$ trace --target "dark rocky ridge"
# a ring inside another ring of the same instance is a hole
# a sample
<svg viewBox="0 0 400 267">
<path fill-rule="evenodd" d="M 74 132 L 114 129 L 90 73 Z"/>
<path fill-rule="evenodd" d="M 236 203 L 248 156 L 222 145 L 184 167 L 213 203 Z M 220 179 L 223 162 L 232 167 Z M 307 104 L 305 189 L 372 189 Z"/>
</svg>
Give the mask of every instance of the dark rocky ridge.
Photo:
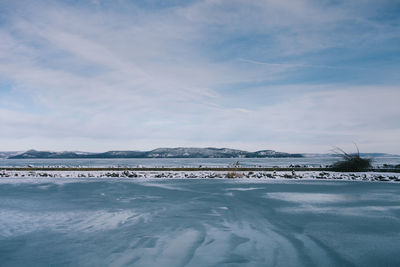
<svg viewBox="0 0 400 267">
<path fill-rule="evenodd" d="M 254 152 L 225 148 L 187 148 L 180 147 L 176 148 L 159 148 L 149 151 L 111 151 L 100 153 L 74 152 L 55 152 L 31 150 L 15 155 L 8 157 L 10 159 L 35 159 L 33 158 L 42 159 L 61 159 L 84 158 L 274 158 L 297 157 L 303 157 L 303 154 L 294 154 L 281 152 L 277 152 L 272 150 L 263 150 Z"/>
</svg>

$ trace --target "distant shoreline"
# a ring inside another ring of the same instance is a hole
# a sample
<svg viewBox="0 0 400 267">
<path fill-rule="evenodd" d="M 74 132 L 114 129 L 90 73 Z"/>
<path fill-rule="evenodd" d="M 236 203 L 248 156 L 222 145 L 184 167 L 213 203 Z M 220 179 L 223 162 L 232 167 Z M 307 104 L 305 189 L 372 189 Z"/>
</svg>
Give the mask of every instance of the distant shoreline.
<svg viewBox="0 0 400 267">
<path fill-rule="evenodd" d="M 159 148 L 148 151 L 138 151 L 120 150 L 103 152 L 99 153 L 66 151 L 60 152 L 44 151 L 30 150 L 20 153 L 13 153 L 6 155 L 6 158 L 11 159 L 104 159 L 108 158 L 117 159 L 136 159 L 155 158 L 159 159 L 170 158 L 183 158 L 181 159 L 190 158 L 288 158 L 286 157 L 300 158 L 304 156 L 302 154 L 294 153 L 279 152 L 272 150 L 261 150 L 254 152 L 228 148 L 219 148 L 209 147 L 205 148 L 185 147 L 177 147 L 175 148 Z"/>
</svg>

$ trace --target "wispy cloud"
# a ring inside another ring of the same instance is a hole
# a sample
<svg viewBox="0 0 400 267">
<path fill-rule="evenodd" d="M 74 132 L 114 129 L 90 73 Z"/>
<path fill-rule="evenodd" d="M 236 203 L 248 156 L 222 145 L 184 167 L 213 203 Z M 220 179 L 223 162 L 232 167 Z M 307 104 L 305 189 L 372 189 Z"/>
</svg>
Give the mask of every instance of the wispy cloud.
<svg viewBox="0 0 400 267">
<path fill-rule="evenodd" d="M 390 12 L 393 2 L 367 3 L 360 1 L 348 1 L 335 4 L 317 1 L 237 1 L 208 0 L 177 3 L 173 5 L 147 5 L 143 3 L 90 1 L 86 3 L 39 1 L 2 2 L 0 18 L 0 119 L 2 144 L 0 150 L 34 148 L 47 149 L 86 149 L 90 150 L 125 149 L 146 149 L 158 146 L 196 146 L 209 145 L 256 149 L 268 148 L 291 151 L 327 151 L 334 145 L 356 141 L 370 150 L 397 152 L 399 126 L 395 118 L 400 114 L 393 101 L 398 95 L 399 75 L 394 71 L 398 66 L 400 33 L 398 15 Z"/>
</svg>

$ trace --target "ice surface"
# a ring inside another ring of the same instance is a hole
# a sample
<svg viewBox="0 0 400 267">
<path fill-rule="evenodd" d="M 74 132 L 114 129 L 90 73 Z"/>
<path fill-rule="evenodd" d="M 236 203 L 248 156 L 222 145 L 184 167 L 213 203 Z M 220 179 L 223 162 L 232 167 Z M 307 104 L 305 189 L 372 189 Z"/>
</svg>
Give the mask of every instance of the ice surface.
<svg viewBox="0 0 400 267">
<path fill-rule="evenodd" d="M 122 158 L 114 159 L 30 159 L 0 159 L 0 166 L 5 167 L 25 167 L 29 165 L 38 167 L 43 166 L 61 166 L 76 167 L 80 166 L 95 167 L 111 167 L 116 166 L 135 167 L 139 166 L 148 167 L 197 167 L 200 165 L 210 167 L 225 167 L 230 166 L 238 161 L 242 167 L 256 167 L 254 166 L 271 167 L 277 166 L 284 167 L 288 167 L 291 165 L 309 166 L 318 167 L 332 164 L 340 159 L 336 156 L 324 155 L 316 155 L 300 158 L 136 158 L 126 159 Z M 385 164 L 395 165 L 400 164 L 400 156 L 393 155 L 379 156 L 374 154 L 372 164 L 375 166 L 381 166 Z"/>
<path fill-rule="evenodd" d="M 345 181 L 275 180 L 268 182 L 250 179 L 231 180 L 225 179 L 120 179 L 116 180 L 95 178 L 78 179 L 66 178 L 9 178 L 0 182 L 0 266 L 107 266 L 400 266 L 400 256 L 398 249 L 400 242 L 400 183 L 371 183 Z"/>
<path fill-rule="evenodd" d="M 287 192 L 275 192 L 271 193 L 267 193 L 265 197 L 270 198 L 281 200 L 294 202 L 301 203 L 326 203 L 335 202 L 346 201 L 346 196 L 339 195 L 337 194 L 315 193 L 307 193 Z"/>
</svg>

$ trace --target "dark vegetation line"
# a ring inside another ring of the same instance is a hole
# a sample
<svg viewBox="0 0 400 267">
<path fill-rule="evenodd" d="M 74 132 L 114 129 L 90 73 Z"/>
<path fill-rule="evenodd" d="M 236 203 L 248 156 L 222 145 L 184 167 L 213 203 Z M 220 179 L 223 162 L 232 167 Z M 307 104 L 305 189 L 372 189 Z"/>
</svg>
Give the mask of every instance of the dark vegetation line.
<svg viewBox="0 0 400 267">
<path fill-rule="evenodd" d="M 126 171 L 124 170 L 133 171 L 229 171 L 294 171 L 338 171 L 332 168 L 306 168 L 302 167 L 298 168 L 294 167 L 271 168 L 255 167 L 242 167 L 238 168 L 220 167 L 204 167 L 200 168 L 196 167 L 188 167 L 186 168 L 182 167 L 178 168 L 170 167 L 172 168 L 166 167 L 139 168 L 135 167 L 130 168 L 128 167 L 114 167 L 116 168 L 108 167 L 0 167 L 0 171 L 4 170 L 5 171 Z M 389 172 L 400 173 L 400 168 L 370 168 L 362 171 L 371 172 Z M 340 171 L 341 172 L 356 172 L 354 171 Z"/>
</svg>

